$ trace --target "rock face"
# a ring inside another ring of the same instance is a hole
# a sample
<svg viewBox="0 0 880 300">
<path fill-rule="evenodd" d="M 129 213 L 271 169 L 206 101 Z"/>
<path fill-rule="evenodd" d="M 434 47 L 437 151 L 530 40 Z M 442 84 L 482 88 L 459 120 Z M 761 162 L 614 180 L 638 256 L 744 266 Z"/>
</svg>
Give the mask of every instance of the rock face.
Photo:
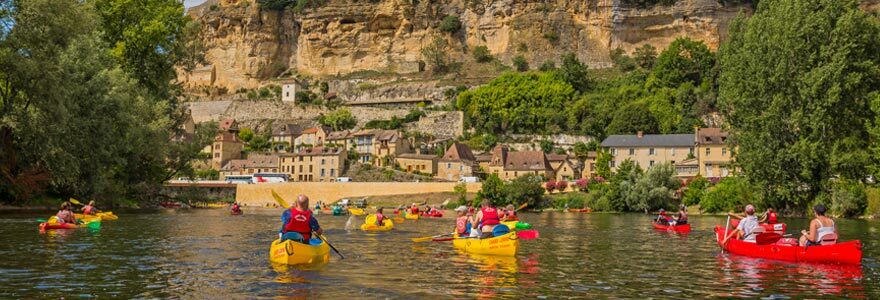
<svg viewBox="0 0 880 300">
<path fill-rule="evenodd" d="M 316 76 L 340 75 L 367 70 L 394 73 L 414 73 L 424 69 L 420 50 L 437 36 L 446 39 L 450 47 L 449 54 L 455 61 L 472 62 L 468 50 L 478 46 L 486 46 L 495 57 L 507 64 L 517 55 L 522 55 L 535 66 L 547 60 L 556 60 L 564 53 L 575 52 L 582 61 L 593 67 L 609 66 L 608 50 L 620 47 L 630 52 L 643 44 L 650 44 L 661 50 L 677 37 L 683 36 L 705 41 L 713 50 L 723 41 L 729 21 L 741 11 L 750 11 L 749 5 L 725 5 L 716 0 L 679 0 L 672 6 L 657 6 L 644 9 L 623 5 L 620 0 L 561 0 L 549 1 L 527 0 L 329 0 L 310 2 L 322 4 L 307 7 L 297 14 L 290 8 L 283 11 L 261 9 L 255 0 L 214 0 L 190 9 L 189 13 L 202 23 L 211 74 L 192 78 L 210 78 L 210 82 L 199 83 L 232 89 L 257 87 L 262 80 L 289 70 L 293 73 Z M 457 16 L 461 21 L 461 29 L 451 34 L 440 31 L 437 26 L 445 16 Z M 191 76 L 180 76 L 187 81 Z"/>
</svg>

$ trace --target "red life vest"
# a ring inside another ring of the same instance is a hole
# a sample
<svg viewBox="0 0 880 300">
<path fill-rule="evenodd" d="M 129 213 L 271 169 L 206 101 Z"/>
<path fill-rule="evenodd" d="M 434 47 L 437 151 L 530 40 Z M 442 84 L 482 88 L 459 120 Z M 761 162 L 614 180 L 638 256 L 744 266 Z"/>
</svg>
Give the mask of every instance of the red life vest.
<svg viewBox="0 0 880 300">
<path fill-rule="evenodd" d="M 411 208 L 411 214 L 419 214 L 419 209 L 418 207 L 415 207 Z"/>
<path fill-rule="evenodd" d="M 94 207 L 90 205 L 87 205 L 83 207 L 83 214 L 88 215 L 94 214 L 93 213 Z"/>
<path fill-rule="evenodd" d="M 384 226 L 385 215 L 377 213 L 376 216 L 376 222 L 378 226 Z"/>
<path fill-rule="evenodd" d="M 482 224 L 483 226 L 490 225 L 496 225 L 500 223 L 500 220 L 496 209 L 491 207 L 487 208 L 482 208 L 481 211 L 483 215 L 482 216 Z"/>
<path fill-rule="evenodd" d="M 468 232 L 467 231 L 467 226 L 468 218 L 465 216 L 461 217 L 459 217 L 456 222 L 456 231 L 459 235 L 463 235 Z"/>
<path fill-rule="evenodd" d="M 770 212 L 772 213 L 768 213 L 768 217 L 767 222 L 769 224 L 775 224 L 778 222 L 777 218 L 777 214 L 774 212 Z"/>
<path fill-rule="evenodd" d="M 312 212 L 309 210 L 305 211 L 301 211 L 295 208 L 290 208 L 290 219 L 288 223 L 284 226 L 285 232 L 295 232 L 299 233 L 303 236 L 305 241 L 309 241 L 311 236 L 311 232 L 310 221 L 312 217 Z"/>
</svg>

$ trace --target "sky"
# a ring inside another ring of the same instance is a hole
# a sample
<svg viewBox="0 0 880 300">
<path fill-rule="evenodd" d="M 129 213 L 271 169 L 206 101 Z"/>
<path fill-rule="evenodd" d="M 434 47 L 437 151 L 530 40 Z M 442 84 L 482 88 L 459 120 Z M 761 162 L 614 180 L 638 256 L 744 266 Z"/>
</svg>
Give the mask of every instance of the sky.
<svg viewBox="0 0 880 300">
<path fill-rule="evenodd" d="M 186 8 L 189 8 L 200 4 L 205 2 L 207 0 L 185 0 L 183 1 Z"/>
</svg>

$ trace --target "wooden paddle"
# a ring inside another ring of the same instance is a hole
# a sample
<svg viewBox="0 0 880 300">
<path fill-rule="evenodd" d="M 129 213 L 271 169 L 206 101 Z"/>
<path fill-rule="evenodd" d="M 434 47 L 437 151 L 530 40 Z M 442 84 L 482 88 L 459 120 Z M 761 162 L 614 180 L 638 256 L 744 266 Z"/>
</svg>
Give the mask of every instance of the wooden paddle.
<svg viewBox="0 0 880 300">
<path fill-rule="evenodd" d="M 431 241 L 437 238 L 439 238 L 454 235 L 454 233 L 446 233 L 448 234 L 444 234 L 426 237 L 412 238 L 411 240 L 416 243 Z"/>
</svg>

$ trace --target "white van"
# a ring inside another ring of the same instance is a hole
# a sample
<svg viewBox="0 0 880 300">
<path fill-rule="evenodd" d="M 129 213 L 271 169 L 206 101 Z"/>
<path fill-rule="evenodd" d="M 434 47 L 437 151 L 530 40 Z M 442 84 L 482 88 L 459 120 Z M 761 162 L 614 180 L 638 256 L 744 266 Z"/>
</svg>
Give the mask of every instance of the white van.
<svg viewBox="0 0 880 300">
<path fill-rule="evenodd" d="M 349 177 L 338 177 L 337 179 L 336 177 L 336 182 L 352 182 L 352 179 Z"/>
<path fill-rule="evenodd" d="M 480 182 L 480 179 L 478 177 L 470 176 L 464 176 L 466 177 L 461 177 L 459 180 L 460 183 L 475 183 Z"/>
</svg>

